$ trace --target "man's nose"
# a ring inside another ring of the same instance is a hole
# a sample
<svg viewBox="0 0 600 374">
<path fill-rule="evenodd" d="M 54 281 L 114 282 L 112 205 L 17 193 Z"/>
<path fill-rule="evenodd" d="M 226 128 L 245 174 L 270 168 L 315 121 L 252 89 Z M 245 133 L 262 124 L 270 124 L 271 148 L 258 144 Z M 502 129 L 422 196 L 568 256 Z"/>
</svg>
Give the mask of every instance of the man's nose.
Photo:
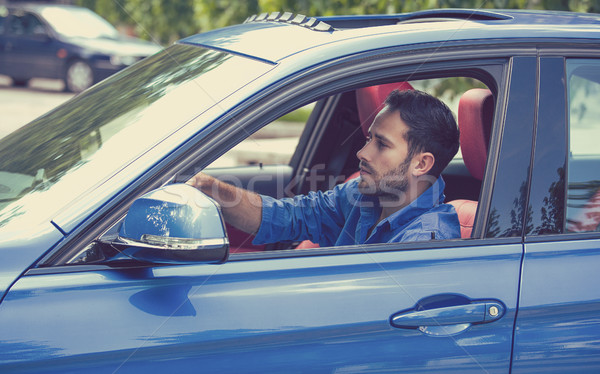
<svg viewBox="0 0 600 374">
<path fill-rule="evenodd" d="M 368 141 L 356 154 L 357 158 L 362 161 L 368 161 L 368 157 L 367 159 L 368 154 L 367 150 L 369 143 Z"/>
</svg>

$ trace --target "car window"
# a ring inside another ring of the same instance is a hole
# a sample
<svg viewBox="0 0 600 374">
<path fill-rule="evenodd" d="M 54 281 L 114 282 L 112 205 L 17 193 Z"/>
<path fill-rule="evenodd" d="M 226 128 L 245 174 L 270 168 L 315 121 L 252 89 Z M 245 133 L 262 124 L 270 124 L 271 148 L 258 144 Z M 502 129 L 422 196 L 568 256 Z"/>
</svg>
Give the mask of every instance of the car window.
<svg viewBox="0 0 600 374">
<path fill-rule="evenodd" d="M 234 147 L 225 154 L 213 162 L 209 167 L 235 167 L 249 165 L 288 164 L 298 144 L 299 138 L 316 103 L 312 102 L 281 117 L 267 125 Z M 413 87 L 439 97 L 451 110 L 456 116 L 458 112 L 458 107 L 461 95 L 469 89 L 478 88 L 487 88 L 484 84 L 476 79 L 467 77 L 442 78 L 426 79 L 411 81 Z M 460 147 L 455 157 L 455 161 L 462 162 L 462 155 Z"/>
<path fill-rule="evenodd" d="M 212 163 L 209 168 L 237 167 L 247 165 L 254 165 L 289 164 L 311 112 L 316 103 L 310 103 L 283 116 L 259 130 L 237 145 Z"/>
<path fill-rule="evenodd" d="M 251 122 L 237 121 L 248 125 L 234 127 L 235 137 L 242 140 L 206 167 L 204 172 L 236 186 L 249 189 L 263 195 L 279 198 L 328 190 L 344 182 L 357 177 L 358 165 L 357 151 L 365 145 L 366 140 L 362 123 L 365 112 L 359 113 L 358 106 L 360 96 L 356 88 L 344 92 L 322 97 L 316 102 L 294 109 L 271 122 L 264 124 L 258 131 L 251 133 L 247 128 L 259 128 Z M 464 239 L 470 237 L 481 188 L 481 175 L 477 177 L 471 175 L 463 159 L 458 156 L 442 175 L 446 183 L 445 202 L 460 201 L 468 203 L 465 225 L 461 225 L 460 234 Z M 451 110 L 456 118 L 461 100 L 467 93 L 477 90 L 488 92 L 491 98 L 491 92 L 483 82 L 474 78 L 453 76 L 440 79 L 438 73 L 436 79 L 423 79 L 388 83 L 394 86 L 402 84 L 425 91 L 443 101 Z M 276 256 L 290 254 L 284 250 L 317 248 L 319 245 L 308 240 L 286 240 L 266 244 L 254 243 L 254 235 L 245 233 L 227 224 L 226 228 L 230 254 L 234 256 L 242 256 L 248 252 L 269 252 Z M 120 261 L 120 255 L 110 244 L 113 237 L 117 235 L 121 222 L 117 221 L 101 239 L 84 248 L 73 257 L 65 258 L 68 264 L 100 263 L 106 261 Z M 192 163 L 175 178 L 177 182 L 184 182 L 201 169 Z M 262 123 L 264 118 L 257 116 L 251 119 Z M 274 113 L 282 108 L 272 107 Z M 281 105 L 290 105 L 283 100 Z M 377 113 L 381 108 L 372 110 Z"/>
<path fill-rule="evenodd" d="M 10 23 L 10 29 L 11 33 L 15 35 L 26 36 L 30 36 L 37 35 L 45 33 L 45 29 L 41 21 L 34 15 L 30 13 L 26 13 L 22 14 L 13 16 Z"/>
<path fill-rule="evenodd" d="M 116 172 L 204 111 L 210 108 L 225 97 L 235 88 L 240 87 L 271 68 L 271 65 L 222 52 L 178 44 L 127 69 L 123 74 L 130 74 L 130 79 L 122 79 L 121 74 L 117 74 L 31 123 L 0 139 L 0 228 L 19 216 L 25 219 L 43 219 Z"/>
<path fill-rule="evenodd" d="M 294 153 L 305 153 L 304 162 L 300 165 L 292 165 L 302 169 L 295 172 L 296 178 L 277 183 L 279 189 L 269 189 L 272 197 L 292 197 L 299 193 L 304 194 L 318 190 L 323 191 L 334 188 L 336 185 L 357 177 L 358 165 L 357 152 L 365 143 L 366 139 L 361 128 L 361 121 L 357 112 L 357 97 L 354 90 L 337 95 L 338 99 L 336 104 L 332 104 L 333 96 L 320 100 L 331 103 L 324 106 L 332 109 L 329 113 L 325 111 L 314 113 L 313 109 L 319 106 L 314 103 L 298 109 L 265 126 L 216 160 L 207 168 L 206 172 L 239 187 L 257 185 L 244 179 L 249 178 L 247 173 L 231 174 L 226 168 L 258 165 L 262 165 L 287 164 Z M 442 100 L 451 110 L 456 118 L 459 111 L 459 104 L 464 94 L 473 90 L 488 90 L 487 86 L 478 79 L 464 76 L 413 80 L 404 82 L 416 89 L 424 91 Z M 451 164 L 444 173 L 446 202 L 464 200 L 472 201 L 470 212 L 474 216 L 481 189 L 481 179 L 483 172 L 477 177 L 471 176 L 459 150 Z M 315 244 L 305 241 L 262 247 L 250 246 L 252 238 L 228 226 L 231 253 L 249 252 L 273 249 L 306 248 L 314 248 Z M 306 155 L 306 149 L 297 149 L 299 136 L 305 127 L 308 133 L 304 137 L 312 139 L 309 143 L 301 143 L 303 147 L 314 149 L 314 156 Z M 319 123 L 324 126 L 310 127 L 304 126 L 313 112 L 311 119 L 320 118 Z M 474 220 L 465 225 L 466 230 L 463 237 L 469 237 Z M 262 174 L 256 174 L 255 179 L 262 181 L 269 177 Z M 215 172 L 212 168 L 225 168 Z M 485 159 L 479 164 L 485 166 Z M 264 191 L 254 191 L 264 195 Z M 338 159 L 341 154 L 343 160 Z"/>
<path fill-rule="evenodd" d="M 600 60 L 569 60 L 567 64 L 568 83 L 569 129 L 568 187 L 566 214 L 566 225 L 567 231 L 575 232 L 600 231 L 600 148 L 597 143 L 600 138 L 600 108 L 597 104 L 600 99 Z"/>
</svg>

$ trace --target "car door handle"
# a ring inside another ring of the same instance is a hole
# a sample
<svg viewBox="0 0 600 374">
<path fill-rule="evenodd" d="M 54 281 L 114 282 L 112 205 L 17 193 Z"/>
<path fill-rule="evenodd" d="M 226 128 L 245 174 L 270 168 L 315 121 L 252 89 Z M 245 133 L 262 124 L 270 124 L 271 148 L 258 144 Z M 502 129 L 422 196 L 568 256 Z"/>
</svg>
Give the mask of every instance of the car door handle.
<svg viewBox="0 0 600 374">
<path fill-rule="evenodd" d="M 505 308 L 503 304 L 496 300 L 483 300 L 481 301 L 474 301 L 468 304 L 443 307 L 421 310 L 412 309 L 410 310 L 399 312 L 391 316 L 390 321 L 391 325 L 398 328 L 413 329 L 429 326 L 466 325 L 489 323 L 499 319 L 505 314 Z"/>
</svg>

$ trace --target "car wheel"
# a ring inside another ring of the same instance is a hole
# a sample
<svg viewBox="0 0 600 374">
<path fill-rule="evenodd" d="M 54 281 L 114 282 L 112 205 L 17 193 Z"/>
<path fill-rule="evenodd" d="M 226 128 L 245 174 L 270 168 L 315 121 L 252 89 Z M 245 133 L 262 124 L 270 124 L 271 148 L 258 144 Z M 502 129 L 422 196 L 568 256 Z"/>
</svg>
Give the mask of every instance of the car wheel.
<svg viewBox="0 0 600 374">
<path fill-rule="evenodd" d="M 24 78 L 20 78 L 12 77 L 12 85 L 15 86 L 20 87 L 24 87 L 28 85 L 29 79 Z"/>
<path fill-rule="evenodd" d="M 71 63 L 67 68 L 64 81 L 65 81 L 65 90 L 77 93 L 82 91 L 88 88 L 93 84 L 94 80 L 93 76 L 93 72 L 91 68 L 86 62 L 78 60 Z"/>
</svg>

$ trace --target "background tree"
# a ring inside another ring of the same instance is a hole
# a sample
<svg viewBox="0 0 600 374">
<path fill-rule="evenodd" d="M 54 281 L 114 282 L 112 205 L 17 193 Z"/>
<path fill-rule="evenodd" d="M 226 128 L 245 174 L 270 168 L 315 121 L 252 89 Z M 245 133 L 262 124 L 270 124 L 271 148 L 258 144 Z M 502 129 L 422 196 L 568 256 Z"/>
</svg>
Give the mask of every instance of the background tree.
<svg viewBox="0 0 600 374">
<path fill-rule="evenodd" d="M 174 1 L 164 0 L 75 0 L 76 4 L 90 8 L 116 26 L 122 31 L 166 46 L 181 38 L 198 33 L 201 29 L 198 14 L 204 13 L 204 9 L 196 10 L 198 1 L 192 0 L 178 0 Z"/>
<path fill-rule="evenodd" d="M 243 22 L 248 16 L 265 12 L 286 11 L 314 16 L 403 13 L 435 8 L 518 9 L 533 9 L 566 10 L 581 12 L 600 12 L 600 0 L 416 0 L 412 1 L 404 0 L 246 0 L 73 0 L 76 4 L 88 7 L 122 29 L 146 39 L 151 39 L 163 45 L 168 45 L 176 40 L 189 35 Z"/>
</svg>

